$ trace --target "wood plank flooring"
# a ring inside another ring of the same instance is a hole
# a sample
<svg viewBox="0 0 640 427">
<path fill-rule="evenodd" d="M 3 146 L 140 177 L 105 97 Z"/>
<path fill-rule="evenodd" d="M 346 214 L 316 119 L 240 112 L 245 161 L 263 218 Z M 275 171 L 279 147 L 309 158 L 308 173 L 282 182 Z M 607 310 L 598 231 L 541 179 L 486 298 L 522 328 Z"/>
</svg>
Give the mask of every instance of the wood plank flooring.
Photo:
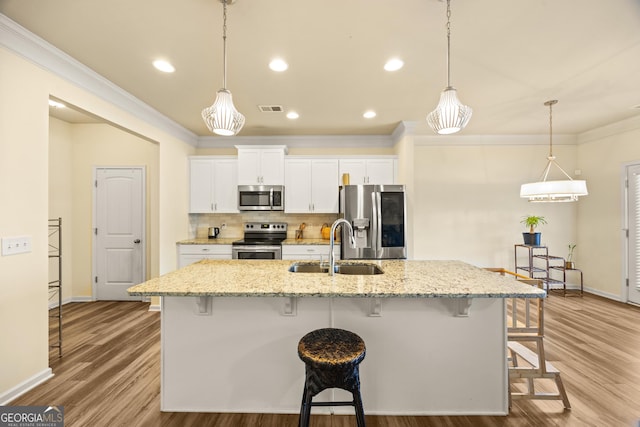
<svg viewBox="0 0 640 427">
<path fill-rule="evenodd" d="M 148 312 L 148 304 L 135 302 L 68 303 L 64 308 L 64 356 L 58 359 L 57 348 L 50 351 L 50 363 L 55 377 L 15 400 L 12 405 L 65 405 L 65 427 L 157 426 L 162 427 L 234 427 L 238 426 L 297 427 L 297 415 L 252 414 L 160 413 L 160 314 Z M 579 298 L 551 295 L 546 302 L 546 348 L 548 359 L 560 369 L 573 409 L 565 412 L 560 401 L 516 401 L 509 416 L 367 416 L 367 426 L 372 427 L 416 427 L 439 426 L 457 427 L 498 426 L 536 427 L 543 426 L 637 426 L 640 419 L 640 308 L 589 295 Z M 312 427 L 342 427 L 355 426 L 355 416 L 312 415 Z M 51 327 L 51 339 L 55 340 L 56 329 Z"/>
</svg>

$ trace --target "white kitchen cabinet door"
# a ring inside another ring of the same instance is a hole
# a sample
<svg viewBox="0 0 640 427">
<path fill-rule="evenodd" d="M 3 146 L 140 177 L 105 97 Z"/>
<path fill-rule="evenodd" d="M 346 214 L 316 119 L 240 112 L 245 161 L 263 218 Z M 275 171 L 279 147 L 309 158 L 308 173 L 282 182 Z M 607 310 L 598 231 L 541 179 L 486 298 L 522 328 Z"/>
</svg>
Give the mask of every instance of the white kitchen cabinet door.
<svg viewBox="0 0 640 427">
<path fill-rule="evenodd" d="M 237 200 L 238 196 L 237 183 L 237 176 L 238 178 L 237 167 L 238 163 L 236 159 L 221 159 L 215 161 L 213 177 L 214 183 L 214 213 L 234 213 L 238 212 L 238 205 Z"/>
<path fill-rule="evenodd" d="M 337 213 L 339 196 L 338 159 L 301 159 L 287 158 L 285 162 L 285 213 Z"/>
<path fill-rule="evenodd" d="M 260 167 L 260 149 L 238 149 L 238 185 L 260 185 L 261 168 Z"/>
<path fill-rule="evenodd" d="M 234 158 L 216 159 L 211 157 L 199 158 L 194 157 L 190 159 L 190 213 L 233 213 L 238 212 L 237 205 L 237 160 Z"/>
<path fill-rule="evenodd" d="M 367 175 L 368 179 L 367 184 L 395 184 L 394 163 L 394 159 L 367 159 L 366 166 Z"/>
<path fill-rule="evenodd" d="M 380 159 L 346 159 L 340 160 L 340 168 L 339 175 L 341 178 L 344 173 L 349 173 L 350 177 L 350 184 L 354 185 L 363 184 L 395 184 L 394 158 L 382 158 Z"/>
<path fill-rule="evenodd" d="M 338 213 L 339 207 L 339 162 L 335 159 L 315 159 L 311 161 L 311 205 L 313 213 Z"/>
<path fill-rule="evenodd" d="M 213 204 L 214 169 L 214 163 L 212 159 L 192 159 L 190 161 L 190 213 L 211 213 L 214 207 Z"/>
<path fill-rule="evenodd" d="M 238 148 L 238 185 L 284 185 L 284 148 Z"/>
<path fill-rule="evenodd" d="M 263 149 L 261 155 L 261 166 L 262 184 L 267 185 L 284 185 L 284 151 L 281 149 Z"/>
<path fill-rule="evenodd" d="M 285 159 L 285 213 L 307 213 L 311 212 L 311 181 L 312 177 L 311 170 L 311 161 L 308 159 Z"/>
<path fill-rule="evenodd" d="M 355 185 L 366 184 L 366 161 L 363 159 L 345 159 L 339 161 L 339 176 L 341 177 L 345 174 L 349 174 L 350 184 Z"/>
</svg>

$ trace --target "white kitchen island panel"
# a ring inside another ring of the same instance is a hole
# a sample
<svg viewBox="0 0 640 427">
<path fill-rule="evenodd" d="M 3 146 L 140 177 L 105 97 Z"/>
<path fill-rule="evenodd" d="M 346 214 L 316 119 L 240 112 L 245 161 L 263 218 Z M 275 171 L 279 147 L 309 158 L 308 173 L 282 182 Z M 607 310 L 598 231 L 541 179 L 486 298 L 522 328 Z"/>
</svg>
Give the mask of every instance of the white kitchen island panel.
<svg viewBox="0 0 640 427">
<path fill-rule="evenodd" d="M 331 298 L 315 297 L 297 298 L 296 316 L 283 316 L 283 308 L 288 299 L 275 297 L 212 297 L 210 315 L 199 315 L 195 297 L 163 296 L 162 321 L 162 411 L 298 413 L 304 380 L 304 364 L 297 356 L 297 342 L 306 333 L 316 328 L 337 327 L 352 331 L 364 338 L 368 352 L 361 366 L 361 390 L 366 414 L 495 414 L 506 415 L 508 411 L 504 300 L 500 298 L 474 298 L 469 317 L 456 317 L 458 298 L 381 298 L 381 317 L 370 317 L 372 298 Z M 323 392 L 322 398 L 340 400 L 350 395 L 343 392 Z M 336 407 L 334 412 L 352 414 L 354 408 Z M 315 407 L 313 413 L 329 410 Z"/>
</svg>

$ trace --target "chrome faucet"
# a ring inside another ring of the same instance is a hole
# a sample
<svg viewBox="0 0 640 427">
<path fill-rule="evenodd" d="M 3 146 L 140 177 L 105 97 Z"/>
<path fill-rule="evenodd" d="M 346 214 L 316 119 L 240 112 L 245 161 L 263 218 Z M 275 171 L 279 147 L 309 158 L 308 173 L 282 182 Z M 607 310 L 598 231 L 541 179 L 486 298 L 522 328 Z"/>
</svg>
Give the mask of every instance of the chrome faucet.
<svg viewBox="0 0 640 427">
<path fill-rule="evenodd" d="M 335 230 L 339 224 L 343 224 L 347 225 L 350 231 L 350 236 L 349 234 L 350 242 L 350 246 L 354 249 L 356 245 L 353 228 L 349 222 L 343 218 L 339 218 L 332 224 L 330 234 L 330 241 L 329 264 L 329 275 L 333 276 L 335 273 L 335 257 L 334 253 L 335 235 Z"/>
</svg>

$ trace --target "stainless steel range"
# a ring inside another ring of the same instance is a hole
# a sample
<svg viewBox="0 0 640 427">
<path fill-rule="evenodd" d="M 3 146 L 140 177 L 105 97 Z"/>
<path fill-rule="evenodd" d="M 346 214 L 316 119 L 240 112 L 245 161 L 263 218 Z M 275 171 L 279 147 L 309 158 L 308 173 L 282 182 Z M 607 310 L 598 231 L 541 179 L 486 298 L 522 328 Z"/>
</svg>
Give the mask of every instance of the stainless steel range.
<svg viewBox="0 0 640 427">
<path fill-rule="evenodd" d="M 244 224 L 244 239 L 232 242 L 232 259 L 282 259 L 282 243 L 287 237 L 287 223 L 266 223 L 250 222 Z"/>
</svg>

